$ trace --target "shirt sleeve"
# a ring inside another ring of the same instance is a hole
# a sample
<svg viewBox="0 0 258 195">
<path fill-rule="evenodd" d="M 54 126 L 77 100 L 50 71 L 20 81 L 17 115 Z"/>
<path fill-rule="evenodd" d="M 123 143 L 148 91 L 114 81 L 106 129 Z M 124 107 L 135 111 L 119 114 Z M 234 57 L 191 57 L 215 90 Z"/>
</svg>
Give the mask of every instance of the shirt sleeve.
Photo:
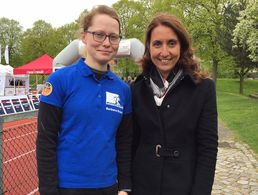
<svg viewBox="0 0 258 195">
<path fill-rule="evenodd" d="M 194 183 L 191 195 L 206 195 L 211 193 L 213 183 L 214 179 L 216 162 L 218 147 L 217 121 L 217 112 L 216 97 L 215 86 L 214 82 L 210 80 L 206 80 L 206 91 L 206 96 L 205 101 L 199 121 L 197 135 L 197 158 L 195 174 Z"/>
<path fill-rule="evenodd" d="M 64 91 L 65 79 L 61 79 L 63 78 L 60 70 L 50 75 L 47 81 L 44 86 L 44 87 L 40 96 L 40 101 L 54 106 L 61 107 L 63 106 L 63 102 L 65 95 Z"/>
<path fill-rule="evenodd" d="M 119 191 L 130 191 L 132 186 L 131 181 L 131 160 L 132 162 L 131 156 L 132 136 L 132 115 L 131 113 L 123 116 L 122 120 L 119 127 L 117 131 L 116 140 L 117 159 L 118 171 L 118 185 Z"/>
<path fill-rule="evenodd" d="M 125 115 L 131 113 L 132 111 L 132 104 L 131 91 L 129 86 L 127 85 L 126 84 L 125 93 L 125 98 L 124 113 Z"/>
<path fill-rule="evenodd" d="M 56 154 L 57 148 L 57 143 L 58 133 L 60 126 L 62 112 L 61 108 L 59 108 L 43 102 L 40 103 L 38 114 L 38 131 L 36 143 L 36 149 L 37 163 L 39 183 L 39 190 L 40 194 L 49 195 L 59 195 L 58 188 L 57 162 Z"/>
</svg>

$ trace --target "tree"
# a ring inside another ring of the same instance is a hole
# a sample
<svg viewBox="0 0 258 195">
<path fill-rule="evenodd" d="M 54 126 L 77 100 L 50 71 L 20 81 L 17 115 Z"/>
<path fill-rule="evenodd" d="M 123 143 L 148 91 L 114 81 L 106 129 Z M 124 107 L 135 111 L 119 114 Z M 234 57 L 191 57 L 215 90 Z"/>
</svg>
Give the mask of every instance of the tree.
<svg viewBox="0 0 258 195">
<path fill-rule="evenodd" d="M 9 64 L 15 67 L 16 66 L 20 63 L 19 53 L 22 35 L 22 28 L 17 21 L 8 19 L 9 18 L 0 18 L 0 44 L 2 47 L 2 48 L 8 45 L 9 49 Z M 2 57 L 1 61 L 3 62 L 3 55 L 1 55 Z"/>
<path fill-rule="evenodd" d="M 83 32 L 83 29 L 79 29 L 81 28 L 81 21 L 85 16 L 85 15 L 89 13 L 87 9 L 83 10 L 85 11 L 82 11 L 78 18 L 74 22 L 67 24 L 64 25 L 56 29 L 54 29 L 54 32 L 51 37 L 51 41 L 49 45 L 50 54 L 53 56 L 59 55 L 57 54 L 74 40 L 80 38 L 80 33 Z"/>
<path fill-rule="evenodd" d="M 233 37 L 237 23 L 239 22 L 239 18 L 241 11 L 245 10 L 247 8 L 248 0 L 241 0 L 239 1 L 232 1 L 225 5 L 225 10 L 223 14 L 224 15 L 223 20 L 224 28 L 221 32 L 221 38 L 223 47 L 226 52 L 233 57 L 234 61 L 234 67 L 232 68 L 240 79 L 240 83 L 239 90 L 240 94 L 243 94 L 244 83 L 244 79 L 248 72 L 252 69 L 255 64 L 250 58 L 249 55 L 250 53 L 246 47 L 236 42 L 234 45 L 233 41 Z M 244 30 L 240 32 L 247 33 L 247 29 L 241 29 Z"/>
<path fill-rule="evenodd" d="M 10 64 L 15 67 L 19 66 L 32 60 L 46 53 L 53 57 L 55 56 L 73 40 L 79 38 L 79 20 L 85 13 L 89 13 L 85 9 L 80 15 L 77 20 L 71 23 L 64 25 L 59 28 L 52 28 L 51 24 L 48 23 L 43 20 L 39 20 L 34 23 L 32 28 L 28 29 L 23 33 L 22 28 L 17 21 L 4 18 L 0 18 L 0 45 L 2 46 L 2 50 L 7 44 L 9 47 L 9 52 Z M 2 62 L 4 57 L 3 55 L 2 55 Z"/>
<path fill-rule="evenodd" d="M 218 71 L 218 67 L 227 56 L 223 49 L 221 45 L 221 41 L 220 33 L 223 28 L 223 18 L 224 6 L 227 2 L 227 0 L 209 0 L 211 1 L 203 0 L 181 0 L 177 2 L 183 11 L 184 20 L 192 36 L 194 41 L 194 45 L 197 49 L 197 53 L 201 58 L 203 64 L 210 64 L 212 69 L 212 78 L 216 83 Z"/>
<path fill-rule="evenodd" d="M 47 46 L 47 50 L 49 54 L 50 55 L 54 57 L 63 49 L 68 45 L 74 40 L 79 38 L 79 27 L 78 23 L 74 22 L 72 22 L 72 23 L 64 25 L 56 29 L 53 29 L 53 33 L 50 34 L 49 39 L 50 41 Z"/>
<path fill-rule="evenodd" d="M 21 51 L 21 56 L 23 60 L 23 64 L 36 58 L 37 58 L 46 53 L 50 53 L 49 48 L 49 46 L 48 46 L 51 41 L 51 37 L 53 36 L 54 31 L 51 25 L 42 20 L 37 20 L 39 21 L 34 22 L 33 26 L 31 29 L 27 29 L 23 35 Z"/>
<path fill-rule="evenodd" d="M 24 34 L 22 42 L 21 55 L 22 55 L 23 63 L 30 61 L 46 53 L 53 57 L 54 57 L 73 40 L 78 38 L 79 37 L 79 33 L 78 32 L 79 28 L 78 23 L 74 22 L 62 26 L 58 28 L 52 28 L 51 24 L 47 23 L 43 20 L 39 20 L 34 23 L 32 28 L 27 30 Z"/>
<path fill-rule="evenodd" d="M 125 0 L 121 0 L 114 4 L 113 3 L 113 7 L 117 12 L 119 16 L 121 24 L 122 36 L 125 38 L 137 38 L 141 40 L 143 39 L 143 33 L 145 29 L 146 20 L 148 17 L 148 12 L 146 12 L 145 8 L 143 3 L 139 1 Z"/>
<path fill-rule="evenodd" d="M 182 9 L 178 4 L 177 0 L 153 0 L 151 5 L 150 16 L 153 16 L 160 13 L 169 13 L 178 17 L 182 19 L 183 19 L 183 11 Z"/>
<path fill-rule="evenodd" d="M 113 7 L 117 12 L 119 16 L 121 24 L 122 34 L 123 38 L 126 39 L 132 38 L 136 38 L 142 41 L 143 40 L 143 36 L 145 29 L 145 25 L 147 22 L 148 16 L 148 12 L 145 8 L 146 4 L 145 4 L 141 1 L 123 0 L 121 0 L 112 5 L 114 6 Z M 120 59 L 119 58 L 118 63 L 119 64 L 117 68 L 119 73 L 123 74 L 120 76 L 126 77 L 129 75 L 134 75 L 138 73 L 139 69 L 138 65 L 135 65 L 135 61 L 134 63 L 131 59 Z"/>
<path fill-rule="evenodd" d="M 248 5 L 245 10 L 244 10 L 240 13 L 240 17 L 238 18 L 239 22 L 236 26 L 236 27 L 233 33 L 234 39 L 233 37 L 234 46 L 237 47 L 238 45 L 248 50 L 249 54 L 250 53 L 248 57 L 254 62 L 258 62 L 258 11 L 258 1 L 254 0 L 255 1 L 250 1 Z"/>
</svg>

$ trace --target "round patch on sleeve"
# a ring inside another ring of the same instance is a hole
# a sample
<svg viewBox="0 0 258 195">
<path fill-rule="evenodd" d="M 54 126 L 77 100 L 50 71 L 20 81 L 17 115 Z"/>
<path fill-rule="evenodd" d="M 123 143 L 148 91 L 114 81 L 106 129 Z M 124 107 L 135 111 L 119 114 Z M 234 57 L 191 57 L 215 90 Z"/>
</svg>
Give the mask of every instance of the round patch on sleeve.
<svg viewBox="0 0 258 195">
<path fill-rule="evenodd" d="M 52 84 L 50 82 L 46 82 L 44 87 L 42 91 L 42 95 L 47 96 L 51 94 L 53 89 Z"/>
</svg>

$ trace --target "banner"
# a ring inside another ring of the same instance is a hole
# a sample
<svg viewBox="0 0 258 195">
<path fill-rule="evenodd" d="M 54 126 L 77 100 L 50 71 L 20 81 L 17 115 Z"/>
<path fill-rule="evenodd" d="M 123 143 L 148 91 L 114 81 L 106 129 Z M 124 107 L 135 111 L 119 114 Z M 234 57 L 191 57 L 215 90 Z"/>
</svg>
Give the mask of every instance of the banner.
<svg viewBox="0 0 258 195">
<path fill-rule="evenodd" d="M 5 88 L 5 83 L 6 79 L 5 78 L 5 74 L 0 73 L 0 96 L 4 96 Z"/>
<path fill-rule="evenodd" d="M 5 61 L 8 66 L 9 63 L 9 56 L 8 45 L 6 45 L 5 50 Z"/>
</svg>

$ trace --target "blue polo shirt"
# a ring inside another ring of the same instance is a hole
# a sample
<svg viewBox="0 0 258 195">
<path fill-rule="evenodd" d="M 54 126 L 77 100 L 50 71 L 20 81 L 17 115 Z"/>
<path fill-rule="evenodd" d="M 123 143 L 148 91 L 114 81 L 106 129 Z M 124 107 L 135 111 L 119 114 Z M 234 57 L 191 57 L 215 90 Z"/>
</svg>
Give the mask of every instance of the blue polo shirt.
<svg viewBox="0 0 258 195">
<path fill-rule="evenodd" d="M 116 150 L 115 149 L 115 136 L 121 120 L 124 115 L 131 113 L 131 96 L 129 86 L 109 70 L 100 80 L 96 79 L 94 74 L 88 66 L 84 62 L 81 58 L 76 64 L 60 69 L 49 76 L 47 83 L 48 89 L 40 98 L 41 101 L 63 109 L 62 120 L 58 136 L 57 151 L 59 187 L 68 188 L 98 188 L 111 186 L 116 183 L 117 177 Z"/>
</svg>

